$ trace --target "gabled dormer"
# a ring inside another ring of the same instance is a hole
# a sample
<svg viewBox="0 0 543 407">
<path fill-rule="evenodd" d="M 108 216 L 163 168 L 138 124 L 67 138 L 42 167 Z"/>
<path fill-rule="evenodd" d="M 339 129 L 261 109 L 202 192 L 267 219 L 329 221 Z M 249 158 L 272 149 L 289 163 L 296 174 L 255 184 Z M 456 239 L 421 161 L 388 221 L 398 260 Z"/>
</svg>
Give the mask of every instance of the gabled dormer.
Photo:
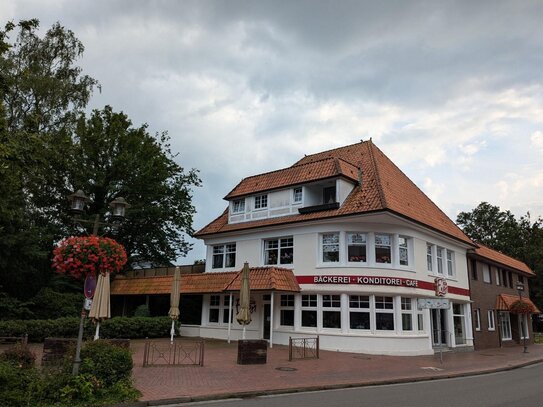
<svg viewBox="0 0 543 407">
<path fill-rule="evenodd" d="M 339 208 L 345 199 L 358 183 L 358 169 L 352 164 L 338 158 L 328 158 L 305 164 L 300 164 L 284 169 L 246 178 L 239 183 L 225 198 L 229 203 L 229 210 L 228 223 L 235 223 L 275 217 L 335 209 Z"/>
</svg>

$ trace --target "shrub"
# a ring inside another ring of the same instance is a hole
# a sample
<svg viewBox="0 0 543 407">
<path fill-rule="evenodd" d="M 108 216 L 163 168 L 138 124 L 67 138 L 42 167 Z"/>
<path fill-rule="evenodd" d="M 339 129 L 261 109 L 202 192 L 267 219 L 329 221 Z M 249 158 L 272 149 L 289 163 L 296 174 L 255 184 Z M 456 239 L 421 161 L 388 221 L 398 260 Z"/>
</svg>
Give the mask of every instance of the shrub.
<svg viewBox="0 0 543 407">
<path fill-rule="evenodd" d="M 32 308 L 34 315 L 34 319 L 54 319 L 68 316 L 77 317 L 81 313 L 84 297 L 81 293 L 63 293 L 55 291 L 50 288 L 44 288 L 31 300 L 33 304 Z"/>
<path fill-rule="evenodd" d="M 33 390 L 33 386 L 40 381 L 39 373 L 35 368 L 23 369 L 9 362 L 0 361 L 0 405 L 3 406 L 17 407 L 21 406 L 37 405 L 36 401 L 36 395 Z"/>
<path fill-rule="evenodd" d="M 102 383 L 107 387 L 109 387 L 122 380 L 130 378 L 133 365 L 132 357 L 130 351 L 108 343 L 104 341 L 99 340 L 86 343 L 81 352 L 81 356 L 82 362 L 80 368 L 80 374 L 92 374 Z"/>
<path fill-rule="evenodd" d="M 20 344 L 16 344 L 16 345 L 4 351 L 0 356 L 0 360 L 12 363 L 16 366 L 27 369 L 35 366 L 36 355 L 30 350 L 28 346 Z"/>
<path fill-rule="evenodd" d="M 134 314 L 135 317 L 150 317 L 150 312 L 149 308 L 146 304 L 142 304 L 135 309 Z"/>
</svg>

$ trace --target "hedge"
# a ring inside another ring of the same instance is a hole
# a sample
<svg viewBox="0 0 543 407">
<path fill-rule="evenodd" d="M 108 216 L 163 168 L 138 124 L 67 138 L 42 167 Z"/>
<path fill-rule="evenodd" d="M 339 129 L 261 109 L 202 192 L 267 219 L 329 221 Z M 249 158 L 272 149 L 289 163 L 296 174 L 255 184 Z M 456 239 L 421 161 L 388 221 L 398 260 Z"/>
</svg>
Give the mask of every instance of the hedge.
<svg viewBox="0 0 543 407">
<path fill-rule="evenodd" d="M 0 336 L 15 337 L 27 334 L 30 342 L 42 342 L 47 337 L 77 337 L 79 327 L 80 319 L 72 317 L 66 317 L 50 320 L 18 320 L 0 321 Z M 168 317 L 116 317 L 104 321 L 100 327 L 100 337 L 105 339 L 124 338 L 130 339 L 168 337 L 171 327 L 171 319 Z M 94 336 L 95 324 L 86 318 L 85 323 L 84 337 L 91 338 Z"/>
</svg>

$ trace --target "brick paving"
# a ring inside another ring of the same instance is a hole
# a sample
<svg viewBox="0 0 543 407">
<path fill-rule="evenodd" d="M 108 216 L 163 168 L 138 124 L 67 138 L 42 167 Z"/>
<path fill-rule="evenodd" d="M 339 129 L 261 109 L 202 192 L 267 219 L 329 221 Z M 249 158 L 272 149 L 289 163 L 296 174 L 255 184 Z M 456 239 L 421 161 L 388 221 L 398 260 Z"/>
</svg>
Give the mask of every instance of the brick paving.
<svg viewBox="0 0 543 407">
<path fill-rule="evenodd" d="M 228 343 L 215 340 L 206 340 L 205 357 L 204 366 L 188 366 L 170 367 L 162 366 L 142 367 L 144 342 L 136 340 L 131 343 L 135 367 L 133 373 L 136 387 L 142 392 L 141 401 L 177 399 L 190 399 L 194 400 L 239 394 L 251 394 L 354 386 L 385 383 L 414 381 L 480 373 L 514 368 L 543 360 L 543 345 L 531 345 L 526 354 L 522 353 L 522 346 L 470 352 L 447 352 L 443 354 L 443 363 L 440 363 L 439 355 L 402 357 L 320 351 L 320 359 L 309 359 L 288 361 L 288 347 L 276 345 L 269 351 L 266 365 L 237 365 L 237 342 Z M 292 371 L 276 370 L 282 367 L 297 369 Z M 168 340 L 159 340 L 166 344 Z"/>
</svg>

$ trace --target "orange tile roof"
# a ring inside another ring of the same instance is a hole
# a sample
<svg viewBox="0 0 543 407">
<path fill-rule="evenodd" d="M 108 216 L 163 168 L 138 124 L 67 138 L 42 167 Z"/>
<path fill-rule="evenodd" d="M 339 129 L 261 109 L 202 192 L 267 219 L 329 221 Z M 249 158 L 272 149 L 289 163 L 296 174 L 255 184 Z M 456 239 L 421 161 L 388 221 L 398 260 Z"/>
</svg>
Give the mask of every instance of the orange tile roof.
<svg viewBox="0 0 543 407">
<path fill-rule="evenodd" d="M 496 309 L 498 310 L 509 311 L 514 303 L 519 300 L 519 297 L 515 295 L 503 294 L 497 295 L 496 304 Z M 532 309 L 531 313 L 536 314 L 542 313 L 540 311 L 530 299 L 526 297 L 522 297 L 522 302 L 529 304 Z"/>
<path fill-rule="evenodd" d="M 180 294 L 193 294 L 220 293 L 226 291 L 239 291 L 240 272 L 213 272 L 181 275 Z M 124 276 L 117 276 L 111 283 L 111 295 L 136 295 L 169 294 L 172 286 L 173 276 L 140 277 L 128 278 Z M 260 290 L 294 292 L 301 291 L 292 271 L 293 270 L 273 267 L 258 267 L 250 269 L 250 286 L 252 290 Z"/>
<path fill-rule="evenodd" d="M 260 192 L 268 191 L 272 190 L 319 180 L 341 176 L 345 177 L 354 181 L 358 180 L 358 170 L 356 166 L 341 159 L 331 157 L 316 161 L 270 172 L 245 178 L 230 192 L 226 195 L 225 199 L 230 199 Z"/>
<path fill-rule="evenodd" d="M 527 274 L 532 276 L 536 276 L 533 270 L 523 262 L 481 244 L 477 244 L 480 246 L 475 249 L 475 253 L 479 256 L 497 263 L 501 265 Z"/>
<path fill-rule="evenodd" d="M 232 224 L 228 224 L 228 210 L 194 235 L 198 237 L 220 233 L 250 229 L 260 227 L 299 222 L 382 211 L 388 211 L 409 219 L 473 246 L 475 245 L 450 218 L 444 213 L 380 150 L 370 140 L 351 145 L 311 155 L 306 156 L 293 165 L 293 169 L 302 170 L 308 164 L 321 162 L 331 158 L 338 159 L 354 167 L 362 169 L 362 185 L 357 185 L 339 209 L 325 211 L 293 215 Z M 252 193 L 251 189 L 245 189 L 244 194 Z M 288 183 L 299 183 L 290 179 Z"/>
</svg>

